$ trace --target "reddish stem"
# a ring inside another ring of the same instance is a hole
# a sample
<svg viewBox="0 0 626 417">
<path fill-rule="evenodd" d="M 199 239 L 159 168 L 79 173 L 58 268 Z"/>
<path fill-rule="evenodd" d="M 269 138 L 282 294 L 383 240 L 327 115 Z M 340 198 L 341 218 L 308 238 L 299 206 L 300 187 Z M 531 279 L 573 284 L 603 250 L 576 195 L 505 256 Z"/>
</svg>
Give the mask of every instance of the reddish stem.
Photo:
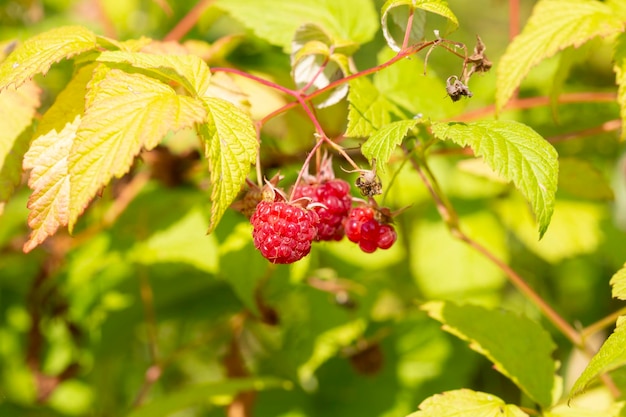
<svg viewBox="0 0 626 417">
<path fill-rule="evenodd" d="M 516 35 L 520 33 L 520 4 L 519 0 L 509 0 L 509 39 L 511 42 Z"/>
<path fill-rule="evenodd" d="M 195 25 L 204 11 L 209 7 L 213 0 L 200 0 L 178 23 L 164 38 L 164 41 L 178 41 L 184 37 Z"/>
<path fill-rule="evenodd" d="M 615 102 L 616 98 L 616 93 L 605 93 L 583 92 L 581 93 L 575 93 L 563 94 L 559 96 L 558 103 L 563 104 L 589 102 Z M 543 106 L 547 106 L 551 104 L 549 97 L 542 96 L 540 97 L 532 97 L 520 99 L 513 99 L 505 106 L 503 110 L 517 110 L 534 108 Z M 483 118 L 487 116 L 495 114 L 495 105 L 490 105 L 485 107 L 456 116 L 447 120 L 452 121 L 466 122 Z"/>
<path fill-rule="evenodd" d="M 410 35 L 412 27 L 414 16 L 414 10 L 411 6 L 407 22 L 407 24 L 405 32 L 402 46 L 402 50 L 406 50 L 408 46 L 408 44 L 410 40 Z"/>
</svg>

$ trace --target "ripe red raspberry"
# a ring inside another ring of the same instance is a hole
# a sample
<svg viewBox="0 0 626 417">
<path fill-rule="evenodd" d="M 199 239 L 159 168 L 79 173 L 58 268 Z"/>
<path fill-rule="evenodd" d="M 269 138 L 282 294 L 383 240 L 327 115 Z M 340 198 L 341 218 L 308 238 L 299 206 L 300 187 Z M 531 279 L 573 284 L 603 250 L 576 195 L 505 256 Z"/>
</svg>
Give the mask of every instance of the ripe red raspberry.
<svg viewBox="0 0 626 417">
<path fill-rule="evenodd" d="M 341 240 L 344 234 L 343 222 L 347 215 L 351 207 L 352 200 L 349 193 L 350 187 L 348 183 L 339 179 L 333 179 L 322 183 L 307 185 L 302 185 L 297 187 L 294 194 L 295 199 L 306 197 L 310 199 L 314 203 L 319 203 L 323 206 L 315 206 L 312 208 L 318 215 L 320 220 L 318 224 L 318 234 L 316 240 L 322 240 L 326 241 L 335 240 Z"/>
<path fill-rule="evenodd" d="M 374 209 L 367 206 L 362 206 L 351 209 L 345 224 L 346 237 L 353 242 L 358 244 L 362 251 L 369 253 L 373 253 L 377 248 L 386 249 L 390 248 L 397 239 L 397 235 L 394 228 L 390 224 L 382 223 L 376 218 Z"/>
<path fill-rule="evenodd" d="M 253 235 L 255 247 L 259 250 L 266 259 L 273 263 L 286 264 L 292 263 L 306 256 L 310 251 L 312 242 L 317 234 L 317 225 L 319 218 L 315 212 L 286 202 L 261 201 L 257 206 L 255 211 L 250 220 L 253 227 Z"/>
</svg>

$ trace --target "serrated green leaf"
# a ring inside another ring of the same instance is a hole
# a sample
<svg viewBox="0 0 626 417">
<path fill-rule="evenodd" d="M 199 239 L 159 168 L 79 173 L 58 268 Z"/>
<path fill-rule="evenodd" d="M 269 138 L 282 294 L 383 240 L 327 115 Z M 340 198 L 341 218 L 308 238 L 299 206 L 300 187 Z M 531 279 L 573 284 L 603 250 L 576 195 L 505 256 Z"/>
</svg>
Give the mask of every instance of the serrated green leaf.
<svg viewBox="0 0 626 417">
<path fill-rule="evenodd" d="M 360 78 L 350 81 L 350 89 L 348 95 L 349 106 L 348 115 L 348 123 L 346 136 L 357 137 L 367 137 L 391 121 L 392 114 L 401 117 L 402 113 L 397 107 L 383 96 L 370 81 L 364 78 Z"/>
<path fill-rule="evenodd" d="M 613 275 L 610 281 L 610 285 L 612 286 L 612 297 L 617 298 L 622 300 L 626 300 L 626 263 L 623 268 L 622 268 Z"/>
<path fill-rule="evenodd" d="M 555 387 L 555 363 L 551 356 L 555 346 L 546 330 L 534 321 L 505 310 L 489 310 L 483 307 L 468 305 L 457 305 L 450 302 L 437 301 L 425 303 L 422 307 L 430 316 L 443 324 L 443 329 L 470 343 L 471 348 L 485 356 L 494 363 L 495 369 L 510 379 L 534 401 L 543 407 L 549 407 L 553 401 L 552 394 Z M 529 368 L 528 363 L 534 364 Z"/>
<path fill-rule="evenodd" d="M 386 170 L 386 167 L 392 152 L 402 141 L 410 129 L 414 128 L 420 121 L 416 119 L 393 122 L 384 126 L 374 133 L 371 136 L 361 147 L 362 154 L 372 163 L 373 158 L 377 161 L 377 167 L 383 174 Z"/>
<path fill-rule="evenodd" d="M 612 200 L 614 197 L 613 191 L 604 175 L 588 161 L 572 158 L 559 158 L 559 174 L 558 187 L 559 191 L 564 191 L 573 196 L 586 199 L 595 200 Z"/>
<path fill-rule="evenodd" d="M 616 74 L 616 83 L 618 87 L 617 101 L 620 107 L 620 115 L 623 127 L 626 122 L 626 33 L 622 33 L 618 35 L 615 45 L 614 55 L 613 59 L 614 63 L 613 69 Z M 622 128 L 620 135 L 621 140 L 626 140 L 626 129 Z"/>
<path fill-rule="evenodd" d="M 573 398 L 583 392 L 598 376 L 626 365 L 626 349 L 623 348 L 626 344 L 626 316 L 621 316 L 617 322 L 617 326 L 614 331 L 604 343 L 596 355 L 594 355 L 588 365 L 574 384 L 571 390 L 569 398 Z"/>
<path fill-rule="evenodd" d="M 90 88 L 93 99 L 88 107 L 82 120 L 69 159 L 68 172 L 71 178 L 70 213 L 69 226 L 71 230 L 79 216 L 99 189 L 110 181 L 112 177 L 120 177 L 128 172 L 135 156 L 144 148 L 149 150 L 155 147 L 168 131 L 176 131 L 204 121 L 206 117 L 206 111 L 200 100 L 178 95 L 171 87 L 152 78 L 141 74 L 129 74 L 114 68 L 105 74 L 104 78 Z"/>
<path fill-rule="evenodd" d="M 499 112 L 506 104 L 523 79 L 534 66 L 544 59 L 552 56 L 559 51 L 570 46 L 578 47 L 596 36 L 608 36 L 624 30 L 624 22 L 605 4 L 595 0 L 541 0 L 535 6 L 531 16 L 523 30 L 508 47 L 497 68 L 497 81 L 496 108 Z"/>
<path fill-rule="evenodd" d="M 22 159 L 29 145 L 30 133 L 26 134 L 25 129 L 30 126 L 37 109 L 40 105 L 41 90 L 35 83 L 27 82 L 15 90 L 8 90 L 0 91 L 0 137 L 0 203 L 5 201 L 9 198 L 20 181 L 22 170 Z"/>
<path fill-rule="evenodd" d="M 410 12 L 413 11 L 413 20 L 409 37 L 408 44 L 410 45 L 418 43 L 424 39 L 427 16 L 427 12 L 435 13 L 447 19 L 448 25 L 440 30 L 442 36 L 455 30 L 459 25 L 457 18 L 448 6 L 447 1 L 441 0 L 388 0 L 383 6 L 381 12 L 381 24 L 384 36 L 391 49 L 395 51 L 400 51 L 404 39 Z"/>
<path fill-rule="evenodd" d="M 0 64 L 0 91 L 11 85 L 18 87 L 37 74 L 45 74 L 53 64 L 63 59 L 68 59 L 81 53 L 95 49 L 97 45 L 95 34 L 82 26 L 70 26 L 50 30 L 27 40 L 16 48 L 5 61 Z"/>
<path fill-rule="evenodd" d="M 70 180 L 68 170 L 68 159 L 84 109 L 84 100 L 87 84 L 92 76 L 94 64 L 81 69 L 57 97 L 54 103 L 43 116 L 40 121 L 32 143 L 24 158 L 23 169 L 32 169 L 28 183 L 33 192 L 28 201 L 29 214 L 28 225 L 32 230 L 28 241 L 24 244 L 23 251 L 28 252 L 40 244 L 49 236 L 53 235 L 59 228 L 68 224 L 69 216 Z"/>
<path fill-rule="evenodd" d="M 465 389 L 445 392 L 429 397 L 420 404 L 420 410 L 406 417 L 527 417 L 529 416 L 515 405 L 507 404 L 495 395 Z"/>
<path fill-rule="evenodd" d="M 240 378 L 215 382 L 191 385 L 186 385 L 182 390 L 157 398 L 146 404 L 132 411 L 127 417 L 147 417 L 168 416 L 178 411 L 197 405 L 203 404 L 212 397 L 221 396 L 233 396 L 242 391 L 257 391 L 277 388 L 288 389 L 290 386 L 289 382 L 275 378 L 269 377 L 260 377 L 256 378 Z"/>
<path fill-rule="evenodd" d="M 146 70 L 146 74 L 160 79 L 163 81 L 173 81 L 179 83 L 193 96 L 198 97 L 205 95 L 209 87 L 211 75 L 209 68 L 205 62 L 197 56 L 193 55 L 162 55 L 134 52 L 112 51 L 105 51 L 99 55 L 95 61 L 109 63 L 125 63 L 130 65 L 135 68 Z"/>
<path fill-rule="evenodd" d="M 371 40 L 378 29 L 376 12 L 371 1 L 363 0 L 304 0 L 287 2 L 280 0 L 219 0 L 215 2 L 218 7 L 228 12 L 258 36 L 273 44 L 280 46 L 286 49 L 290 47 L 293 35 L 297 29 L 305 23 L 314 23 L 324 28 L 336 40 L 348 40 L 361 45 Z"/>
<path fill-rule="evenodd" d="M 251 168 L 251 164 L 255 163 L 258 150 L 258 143 L 252 121 L 248 115 L 229 102 L 218 98 L 205 98 L 205 104 L 208 111 L 207 123 L 199 127 L 200 136 L 205 140 L 205 153 L 208 159 L 212 189 L 211 198 L 212 205 L 210 223 L 208 233 L 212 232 L 217 225 L 223 214 L 239 193 Z"/>
<path fill-rule="evenodd" d="M 539 225 L 539 236 L 543 236 L 549 224 L 554 208 L 558 176 L 558 155 L 553 146 L 546 141 L 530 127 L 515 121 L 498 120 L 494 121 L 482 121 L 471 123 L 444 123 L 438 122 L 431 124 L 434 135 L 442 139 L 449 139 L 462 146 L 470 146 L 476 155 L 483 157 L 485 161 L 494 171 L 507 180 L 512 181 L 529 202 Z"/>
<path fill-rule="evenodd" d="M 374 75 L 374 86 L 390 101 L 415 115 L 421 115 L 426 118 L 437 120 L 450 118 L 454 114 L 458 114 L 460 102 L 454 103 L 447 96 L 445 82 L 430 67 L 424 76 L 424 65 L 422 60 L 417 57 L 399 61 L 388 67 L 381 70 Z M 378 62 L 382 63 L 392 58 L 394 53 L 388 49 L 384 49 L 378 56 Z"/>
</svg>

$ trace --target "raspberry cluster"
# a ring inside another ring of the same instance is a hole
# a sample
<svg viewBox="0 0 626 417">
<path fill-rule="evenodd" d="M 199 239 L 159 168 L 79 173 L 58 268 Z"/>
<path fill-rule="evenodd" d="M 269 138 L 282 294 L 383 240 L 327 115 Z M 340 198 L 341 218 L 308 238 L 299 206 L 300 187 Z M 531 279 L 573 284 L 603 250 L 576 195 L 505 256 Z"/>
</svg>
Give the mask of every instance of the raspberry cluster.
<svg viewBox="0 0 626 417">
<path fill-rule="evenodd" d="M 310 253 L 312 241 L 339 241 L 346 235 L 350 241 L 357 243 L 362 251 L 370 254 L 378 249 L 389 249 L 398 238 L 394 229 L 389 223 L 391 216 L 381 213 L 386 209 L 379 209 L 372 198 L 369 203 L 353 208 L 349 184 L 343 180 L 335 179 L 333 174 L 327 171 L 315 178 L 311 177 L 293 190 L 293 200 L 288 202 L 286 197 L 276 186 L 278 176 L 269 182 L 263 191 L 258 187 L 253 187 L 235 207 L 246 213 L 261 195 L 263 197 L 250 213 L 255 247 L 272 263 L 285 264 L 293 263 Z"/>
<path fill-rule="evenodd" d="M 321 241 L 341 240 L 344 235 L 343 221 L 347 216 L 352 204 L 352 199 L 349 192 L 350 188 L 348 183 L 339 179 L 334 179 L 320 184 L 304 185 L 297 187 L 293 197 L 297 199 L 305 197 L 316 203 L 320 203 L 311 208 L 319 215 L 319 222 L 317 226 L 318 232 L 316 240 Z"/>
<path fill-rule="evenodd" d="M 346 235 L 350 241 L 358 244 L 361 250 L 367 253 L 371 253 L 379 249 L 388 249 L 395 243 L 397 236 L 395 229 L 391 225 L 379 222 L 375 217 L 375 212 L 371 207 L 365 206 L 359 206 L 350 210 L 345 226 Z"/>
</svg>

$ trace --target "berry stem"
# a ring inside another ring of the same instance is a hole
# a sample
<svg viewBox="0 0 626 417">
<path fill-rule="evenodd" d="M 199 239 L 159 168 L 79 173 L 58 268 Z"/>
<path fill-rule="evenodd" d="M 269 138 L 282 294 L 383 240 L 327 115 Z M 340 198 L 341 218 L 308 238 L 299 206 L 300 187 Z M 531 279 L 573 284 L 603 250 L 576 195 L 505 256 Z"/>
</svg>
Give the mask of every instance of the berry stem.
<svg viewBox="0 0 626 417">
<path fill-rule="evenodd" d="M 289 196 L 289 200 L 292 201 L 294 198 L 296 190 L 299 184 L 304 173 L 305 169 L 307 169 L 313 156 L 325 141 L 325 137 L 323 137 L 319 140 L 318 140 L 314 146 L 308 154 L 301 168 L 295 181 Z"/>
</svg>

